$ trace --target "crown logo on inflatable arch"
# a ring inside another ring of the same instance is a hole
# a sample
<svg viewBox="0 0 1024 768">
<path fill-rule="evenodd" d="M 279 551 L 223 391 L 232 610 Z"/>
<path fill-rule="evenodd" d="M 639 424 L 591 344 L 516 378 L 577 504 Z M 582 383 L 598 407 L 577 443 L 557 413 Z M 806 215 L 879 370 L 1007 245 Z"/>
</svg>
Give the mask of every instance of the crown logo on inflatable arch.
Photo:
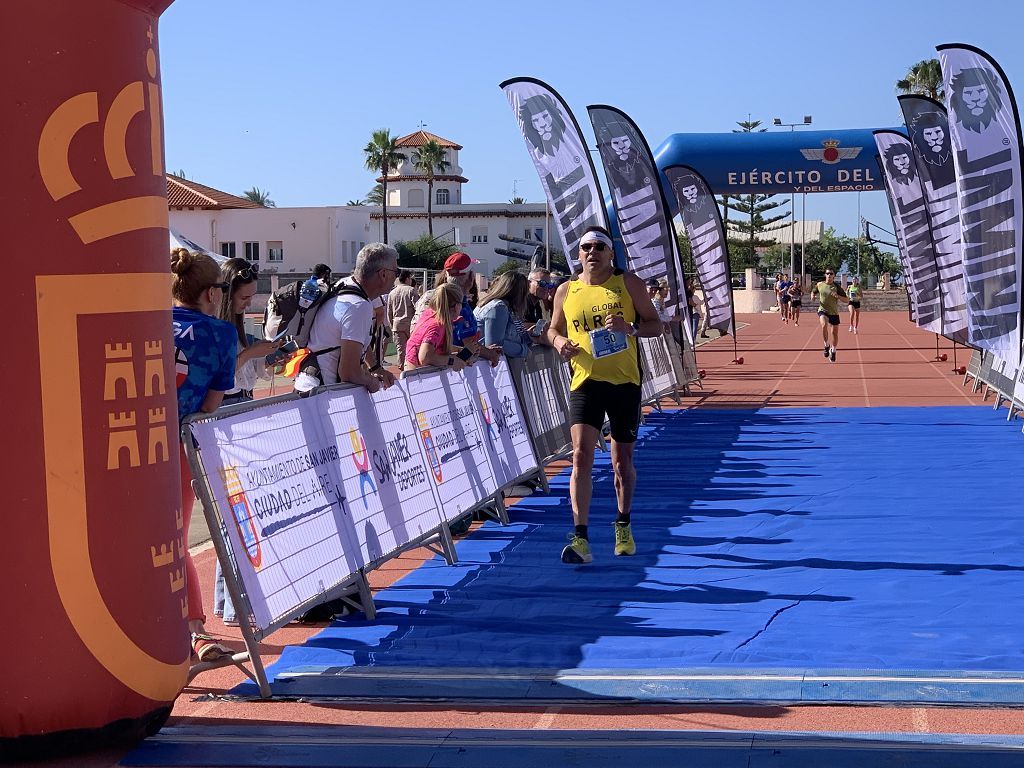
<svg viewBox="0 0 1024 768">
<path fill-rule="evenodd" d="M 147 34 L 150 44 L 144 57 L 149 80 L 127 83 L 114 98 L 101 124 L 99 112 L 99 94 L 95 91 L 83 92 L 68 98 L 53 111 L 43 126 L 38 142 L 38 165 L 42 180 L 51 198 L 56 202 L 82 190 L 70 167 L 70 147 L 77 134 L 88 125 L 101 125 L 103 154 L 111 179 L 115 181 L 138 176 L 128 158 L 127 133 L 132 122 L 141 115 L 148 116 L 150 143 L 149 157 L 142 161 L 146 172 L 163 178 L 162 133 L 160 87 L 157 81 L 157 60 L 153 45 L 153 33 L 151 28 Z M 167 228 L 167 203 L 165 195 L 138 196 L 116 199 L 116 188 L 110 202 L 77 212 L 67 218 L 69 223 L 84 245 L 131 231 L 149 228 Z"/>
</svg>

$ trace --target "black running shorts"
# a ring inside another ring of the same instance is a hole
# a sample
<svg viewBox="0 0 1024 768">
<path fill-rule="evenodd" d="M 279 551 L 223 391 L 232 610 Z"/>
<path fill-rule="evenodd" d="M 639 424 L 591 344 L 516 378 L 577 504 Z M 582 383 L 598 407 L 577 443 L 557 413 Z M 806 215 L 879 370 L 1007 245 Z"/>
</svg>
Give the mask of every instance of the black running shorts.
<svg viewBox="0 0 1024 768">
<path fill-rule="evenodd" d="M 850 307 L 854 309 L 860 309 L 861 305 L 860 301 L 851 300 L 849 303 Z"/>
<path fill-rule="evenodd" d="M 610 424 L 612 440 L 623 443 L 636 442 L 641 412 L 641 386 L 630 383 L 618 384 L 588 379 L 569 394 L 569 407 L 570 425 L 585 424 L 600 430 L 603 425 L 606 413 Z"/>
<path fill-rule="evenodd" d="M 792 307 L 801 307 L 802 305 L 802 300 L 794 299 L 792 299 L 790 303 Z"/>
<path fill-rule="evenodd" d="M 839 315 L 831 315 L 819 309 L 817 313 L 819 317 L 823 316 L 827 318 L 829 324 L 838 326 L 840 323 L 840 319 Z"/>
</svg>

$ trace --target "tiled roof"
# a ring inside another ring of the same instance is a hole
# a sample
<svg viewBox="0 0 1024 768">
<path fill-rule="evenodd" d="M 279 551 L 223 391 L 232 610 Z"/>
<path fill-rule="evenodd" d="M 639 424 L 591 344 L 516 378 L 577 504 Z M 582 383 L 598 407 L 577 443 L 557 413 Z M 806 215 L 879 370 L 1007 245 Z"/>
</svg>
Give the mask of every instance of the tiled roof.
<svg viewBox="0 0 1024 768">
<path fill-rule="evenodd" d="M 435 140 L 442 148 L 451 148 L 457 150 L 463 149 L 463 147 L 451 141 L 426 131 L 421 130 L 402 137 L 396 140 L 396 146 L 400 148 L 409 147 L 418 147 L 423 146 L 428 140 Z"/>
<path fill-rule="evenodd" d="M 252 201 L 167 173 L 167 195 L 169 208 L 228 209 L 232 208 L 258 208 L 262 207 Z"/>
</svg>

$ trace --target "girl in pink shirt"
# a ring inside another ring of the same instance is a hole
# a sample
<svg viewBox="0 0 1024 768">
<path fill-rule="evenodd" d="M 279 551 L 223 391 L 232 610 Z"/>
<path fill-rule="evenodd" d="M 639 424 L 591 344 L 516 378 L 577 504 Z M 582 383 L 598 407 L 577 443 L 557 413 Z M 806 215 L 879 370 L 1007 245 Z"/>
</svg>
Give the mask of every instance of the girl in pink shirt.
<svg viewBox="0 0 1024 768">
<path fill-rule="evenodd" d="M 410 335 L 406 348 L 406 370 L 426 366 L 451 367 L 455 370 L 460 370 L 465 364 L 462 360 L 450 353 L 452 343 L 453 323 L 459 317 L 462 305 L 462 292 L 457 284 L 447 283 L 435 289 L 427 307 Z"/>
</svg>

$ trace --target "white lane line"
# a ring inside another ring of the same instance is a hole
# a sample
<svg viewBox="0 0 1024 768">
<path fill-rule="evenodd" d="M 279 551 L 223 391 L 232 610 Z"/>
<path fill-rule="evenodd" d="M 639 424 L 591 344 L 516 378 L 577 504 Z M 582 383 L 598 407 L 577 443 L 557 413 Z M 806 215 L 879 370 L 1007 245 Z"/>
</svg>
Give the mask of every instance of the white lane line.
<svg viewBox="0 0 1024 768">
<path fill-rule="evenodd" d="M 861 346 L 859 342 L 859 334 L 853 334 L 855 342 L 861 377 L 861 381 L 864 392 L 866 407 L 870 408 L 871 406 L 868 387 Z"/>
<path fill-rule="evenodd" d="M 908 347 L 914 351 L 920 358 L 926 362 L 932 363 L 919 349 L 913 347 L 909 339 L 893 325 L 891 321 L 887 320 L 885 321 L 895 333 L 901 337 Z M 947 382 L 959 394 L 972 405 L 976 405 L 975 401 L 965 392 L 962 386 L 958 385 L 951 379 L 944 375 L 943 380 Z"/>
<path fill-rule="evenodd" d="M 912 709 L 912 722 L 915 732 L 924 733 L 930 732 L 927 713 L 926 709 L 917 708 Z"/>
<path fill-rule="evenodd" d="M 532 729 L 537 729 L 546 730 L 551 728 L 557 716 L 561 711 L 563 707 L 557 706 L 548 707 L 538 720 Z"/>
</svg>

